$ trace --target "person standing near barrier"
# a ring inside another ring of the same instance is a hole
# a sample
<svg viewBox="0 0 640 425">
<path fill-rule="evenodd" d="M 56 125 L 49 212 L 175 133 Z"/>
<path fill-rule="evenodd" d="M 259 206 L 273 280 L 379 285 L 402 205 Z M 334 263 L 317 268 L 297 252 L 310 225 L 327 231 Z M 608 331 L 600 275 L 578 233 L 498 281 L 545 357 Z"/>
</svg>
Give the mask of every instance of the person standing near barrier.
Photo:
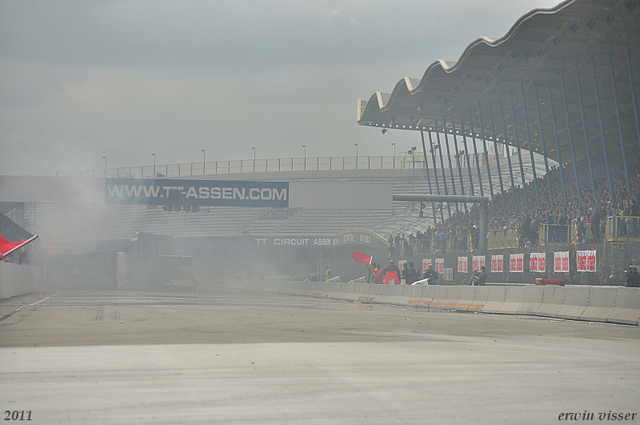
<svg viewBox="0 0 640 425">
<path fill-rule="evenodd" d="M 469 285 L 474 286 L 484 286 L 486 282 L 487 278 L 487 276 L 484 265 L 483 267 L 482 265 L 480 273 L 478 270 L 474 268 L 472 274 Z"/>
<path fill-rule="evenodd" d="M 375 274 L 377 269 L 376 263 L 372 262 L 369 267 L 369 274 L 367 277 L 367 283 L 373 283 L 375 278 Z"/>
<path fill-rule="evenodd" d="M 638 272 L 637 266 L 630 266 L 627 274 L 626 283 L 625 287 L 640 287 L 640 275 Z"/>
<path fill-rule="evenodd" d="M 325 266 L 325 273 L 324 278 L 325 282 L 331 279 L 331 272 L 329 266 Z"/>
<path fill-rule="evenodd" d="M 403 265 L 403 269 L 401 272 L 401 284 L 403 280 L 405 284 L 410 284 L 411 278 L 411 274 L 410 269 L 408 263 L 404 263 Z"/>
<path fill-rule="evenodd" d="M 399 284 L 400 282 L 399 278 L 400 272 L 397 266 L 395 265 L 394 260 L 390 260 L 389 265 L 383 270 L 383 274 L 385 277 L 384 284 L 388 284 L 392 281 L 392 284 Z"/>
<path fill-rule="evenodd" d="M 475 267 L 472 271 L 468 285 L 473 286 L 474 286 L 478 278 L 478 271 Z"/>
<path fill-rule="evenodd" d="M 433 269 L 433 265 L 429 263 L 427 267 L 427 270 L 425 271 L 424 278 L 427 279 L 427 284 L 430 285 L 435 285 L 438 277 L 438 273 Z"/>
<path fill-rule="evenodd" d="M 413 261 L 409 261 L 409 270 L 410 278 L 407 282 L 407 284 L 412 284 L 419 279 L 419 273 L 416 269 Z"/>
<path fill-rule="evenodd" d="M 383 284 L 384 282 L 383 272 L 380 266 L 381 265 L 376 265 L 376 267 L 374 269 L 375 273 L 373 283 L 376 284 Z"/>
<path fill-rule="evenodd" d="M 486 284 L 487 278 L 487 274 L 485 268 L 485 266 L 482 266 L 481 269 L 480 273 L 479 273 L 477 282 L 476 283 L 477 286 L 483 286 Z"/>
</svg>

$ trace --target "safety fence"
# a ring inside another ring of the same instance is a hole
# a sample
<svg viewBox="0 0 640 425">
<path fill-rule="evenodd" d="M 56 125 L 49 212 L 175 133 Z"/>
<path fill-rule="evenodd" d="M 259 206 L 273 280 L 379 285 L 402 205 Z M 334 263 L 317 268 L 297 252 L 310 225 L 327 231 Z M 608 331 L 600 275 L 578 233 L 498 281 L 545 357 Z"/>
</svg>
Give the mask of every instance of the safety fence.
<svg viewBox="0 0 640 425">
<path fill-rule="evenodd" d="M 634 216 L 616 216 L 607 218 L 606 227 L 604 238 L 609 242 L 624 241 L 640 241 L 640 230 L 638 227 L 640 221 L 640 217 Z"/>
</svg>

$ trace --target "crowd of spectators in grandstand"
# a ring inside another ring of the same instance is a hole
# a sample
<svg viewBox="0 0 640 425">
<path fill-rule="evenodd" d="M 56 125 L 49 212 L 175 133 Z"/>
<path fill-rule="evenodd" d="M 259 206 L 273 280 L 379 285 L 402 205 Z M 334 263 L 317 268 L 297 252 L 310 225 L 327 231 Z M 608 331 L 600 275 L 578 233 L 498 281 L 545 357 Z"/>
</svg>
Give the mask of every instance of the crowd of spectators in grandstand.
<svg viewBox="0 0 640 425">
<path fill-rule="evenodd" d="M 564 185 L 562 184 L 560 168 L 552 168 L 546 175 L 528 183 L 523 187 L 517 187 L 495 195 L 490 211 L 488 226 L 489 235 L 515 229 L 521 247 L 537 246 L 540 226 L 545 224 L 568 225 L 574 222 L 576 230 L 576 243 L 586 243 L 588 239 L 601 241 L 604 236 L 607 217 L 618 217 L 618 236 L 629 237 L 639 237 L 640 233 L 637 222 L 640 215 L 640 155 L 627 155 L 627 171 L 629 175 L 629 192 L 622 160 L 610 160 L 609 171 L 611 178 L 612 194 L 609 189 L 606 166 L 601 159 L 591 159 L 595 186 L 593 186 L 586 159 L 578 167 L 579 196 L 572 164 L 565 165 L 563 169 Z M 447 241 L 459 239 L 466 245 L 467 236 L 471 236 L 473 250 L 478 250 L 479 230 L 475 208 L 443 204 L 435 207 L 444 211 L 444 217 L 450 211 L 449 218 L 438 222 L 431 229 L 406 238 L 402 235 L 389 239 L 390 254 L 397 253 L 411 254 L 410 240 L 430 239 L 434 252 L 444 252 L 447 248 Z"/>
<path fill-rule="evenodd" d="M 628 195 L 625 174 L 621 162 L 616 162 L 617 166 L 610 166 L 610 171 L 613 193 L 610 194 L 606 168 L 604 162 L 592 160 L 592 164 L 595 186 L 592 185 L 588 164 L 579 164 L 578 181 L 581 189 L 579 198 L 572 165 L 568 165 L 563 169 L 564 177 L 564 192 L 559 168 L 551 169 L 547 175 L 527 184 L 525 188 L 516 188 L 502 194 L 497 194 L 494 198 L 496 213 L 491 219 L 489 225 L 490 233 L 508 229 L 516 229 L 523 244 L 535 245 L 538 239 L 537 235 L 538 227 L 542 224 L 565 224 L 576 223 L 578 242 L 586 242 L 586 230 L 591 229 L 592 239 L 602 240 L 607 217 L 624 217 L 624 225 L 620 227 L 620 236 L 638 237 L 635 227 L 636 219 L 632 218 L 640 216 L 640 157 L 634 155 L 628 162 L 628 168 L 631 196 Z M 520 208 L 517 215 L 514 205 L 514 195 Z M 506 214 L 502 212 L 502 196 L 506 207 Z M 528 209 L 525 210 L 524 196 L 526 191 Z M 536 184 L 540 201 L 539 206 L 536 198 Z"/>
</svg>

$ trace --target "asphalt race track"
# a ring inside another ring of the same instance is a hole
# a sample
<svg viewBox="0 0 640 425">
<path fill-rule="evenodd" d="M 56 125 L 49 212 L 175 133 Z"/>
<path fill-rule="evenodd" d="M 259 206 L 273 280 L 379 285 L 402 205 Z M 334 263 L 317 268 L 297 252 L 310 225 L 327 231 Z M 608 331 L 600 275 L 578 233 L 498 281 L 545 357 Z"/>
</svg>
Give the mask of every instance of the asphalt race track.
<svg viewBox="0 0 640 425">
<path fill-rule="evenodd" d="M 640 424 L 640 327 L 533 317 L 439 312 L 243 291 L 210 285 L 205 292 L 183 293 L 65 291 L 33 294 L 0 301 L 0 406 L 6 423 L 23 421 L 35 424 L 420 424 L 544 424 L 570 422 Z"/>
</svg>

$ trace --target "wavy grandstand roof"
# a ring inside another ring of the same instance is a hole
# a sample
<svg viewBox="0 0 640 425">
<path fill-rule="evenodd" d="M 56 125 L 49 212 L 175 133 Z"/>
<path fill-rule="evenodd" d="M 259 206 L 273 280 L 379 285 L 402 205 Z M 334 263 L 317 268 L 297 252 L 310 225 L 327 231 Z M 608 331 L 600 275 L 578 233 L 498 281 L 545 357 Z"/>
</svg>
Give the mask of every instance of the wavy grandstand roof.
<svg viewBox="0 0 640 425">
<path fill-rule="evenodd" d="M 615 156 L 622 153 L 621 138 L 627 151 L 637 152 L 639 132 L 637 121 L 640 79 L 640 2 L 636 0 L 567 0 L 552 8 L 537 8 L 521 17 L 503 37 L 496 39 L 479 37 L 466 48 L 458 61 L 438 60 L 429 65 L 421 79 L 404 78 L 396 84 L 391 94 L 376 92 L 368 101 L 358 100 L 357 121 L 360 125 L 394 129 L 439 131 L 455 132 L 482 138 L 482 131 L 487 139 L 527 148 L 529 139 L 534 150 L 562 162 L 571 161 L 571 141 L 577 161 L 586 156 L 588 146 L 592 155 L 602 155 L 604 144 L 608 153 Z M 561 156 L 556 147 L 556 133 Z"/>
</svg>

